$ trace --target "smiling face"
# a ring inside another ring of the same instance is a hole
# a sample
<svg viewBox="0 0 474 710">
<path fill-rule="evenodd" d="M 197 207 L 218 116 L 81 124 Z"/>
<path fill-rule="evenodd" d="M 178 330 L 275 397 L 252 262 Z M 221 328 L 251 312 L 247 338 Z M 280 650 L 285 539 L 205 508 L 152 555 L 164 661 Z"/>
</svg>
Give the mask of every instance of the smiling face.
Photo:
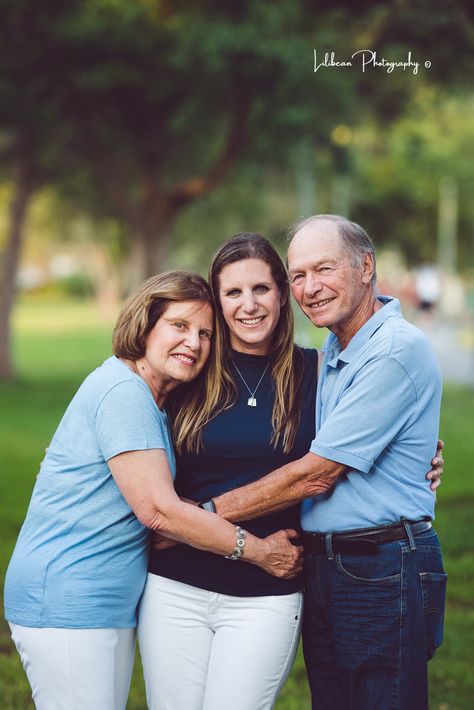
<svg viewBox="0 0 474 710">
<path fill-rule="evenodd" d="M 245 353 L 262 355 L 268 353 L 280 316 L 280 311 L 284 301 L 272 273 L 270 265 L 261 259 L 249 258 L 228 264 L 223 267 L 218 277 L 219 291 L 219 299 L 225 321 L 229 329 L 230 343 L 234 349 Z"/>
<path fill-rule="evenodd" d="M 179 384 L 188 382 L 196 377 L 202 369 L 208 358 L 210 350 L 213 326 L 213 314 L 210 304 L 202 301 L 184 301 L 180 302 L 171 302 L 148 335 L 144 357 L 140 361 L 152 375 L 154 384 L 159 388 L 160 392 L 168 392 Z"/>
<path fill-rule="evenodd" d="M 288 251 L 288 260 L 291 290 L 300 307 L 316 327 L 328 327 L 339 339 L 344 346 L 361 326 L 373 313 L 375 297 L 370 283 L 373 270 L 372 258 L 367 254 L 361 267 L 355 266 L 351 255 L 345 248 L 335 223 L 327 220 L 319 220 L 305 225 L 296 234 L 290 244 Z"/>
</svg>

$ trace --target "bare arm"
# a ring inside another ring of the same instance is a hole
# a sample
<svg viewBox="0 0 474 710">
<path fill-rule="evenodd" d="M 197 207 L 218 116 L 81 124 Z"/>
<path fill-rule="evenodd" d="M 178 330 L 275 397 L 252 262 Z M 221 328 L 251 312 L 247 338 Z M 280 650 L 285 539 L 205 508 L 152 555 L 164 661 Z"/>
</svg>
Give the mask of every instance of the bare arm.
<svg viewBox="0 0 474 710">
<path fill-rule="evenodd" d="M 257 481 L 224 494 L 213 499 L 219 515 L 230 521 L 245 520 L 251 519 L 286 508 L 305 499 L 325 492 L 332 487 L 346 466 L 321 457 L 310 452 L 305 456 L 278 469 L 268 474 Z"/>
<path fill-rule="evenodd" d="M 220 554 L 229 554 L 235 549 L 236 539 L 234 526 L 215 515 L 180 500 L 175 492 L 165 452 L 160 449 L 126 452 L 107 460 L 115 481 L 134 513 L 143 525 L 172 539 L 189 544 L 202 550 Z M 271 574 L 281 577 L 293 577 L 299 570 L 300 551 L 291 544 L 285 531 L 281 531 L 263 540 L 249 534 L 245 546 L 245 561 L 258 565 Z"/>
<path fill-rule="evenodd" d="M 255 482 L 228 492 L 213 499 L 218 514 L 229 521 L 248 520 L 283 509 L 303 500 L 328 491 L 336 482 L 346 466 L 309 452 L 305 456 L 270 473 Z M 438 440 L 438 449 L 432 462 L 433 468 L 426 477 L 432 481 L 432 491 L 440 485 L 444 461 L 442 455 L 443 442 Z"/>
</svg>

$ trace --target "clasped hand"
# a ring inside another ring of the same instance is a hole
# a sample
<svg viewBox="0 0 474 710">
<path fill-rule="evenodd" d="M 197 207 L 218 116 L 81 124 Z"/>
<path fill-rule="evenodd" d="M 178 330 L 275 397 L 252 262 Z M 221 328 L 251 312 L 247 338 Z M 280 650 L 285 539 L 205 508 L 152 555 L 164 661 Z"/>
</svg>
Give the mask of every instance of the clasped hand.
<svg viewBox="0 0 474 710">
<path fill-rule="evenodd" d="M 265 560 L 260 566 L 267 572 L 272 575 L 284 579 L 291 579 L 297 576 L 303 570 L 303 547 L 298 542 L 300 535 L 295 529 L 284 529 L 266 537 L 264 541 L 268 548 Z"/>
</svg>

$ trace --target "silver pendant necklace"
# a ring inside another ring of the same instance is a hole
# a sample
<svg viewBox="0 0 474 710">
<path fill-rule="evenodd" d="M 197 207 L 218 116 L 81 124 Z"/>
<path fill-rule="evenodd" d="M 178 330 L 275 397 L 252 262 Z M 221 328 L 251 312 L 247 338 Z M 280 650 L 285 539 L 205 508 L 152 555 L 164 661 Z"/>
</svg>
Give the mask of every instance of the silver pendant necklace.
<svg viewBox="0 0 474 710">
<path fill-rule="evenodd" d="M 257 407 L 257 401 L 255 397 L 256 392 L 264 377 L 268 369 L 270 362 L 268 362 L 253 392 L 248 385 L 245 379 L 237 366 L 235 362 L 232 362 L 236 370 L 248 391 L 250 395 L 246 404 L 251 407 Z"/>
</svg>

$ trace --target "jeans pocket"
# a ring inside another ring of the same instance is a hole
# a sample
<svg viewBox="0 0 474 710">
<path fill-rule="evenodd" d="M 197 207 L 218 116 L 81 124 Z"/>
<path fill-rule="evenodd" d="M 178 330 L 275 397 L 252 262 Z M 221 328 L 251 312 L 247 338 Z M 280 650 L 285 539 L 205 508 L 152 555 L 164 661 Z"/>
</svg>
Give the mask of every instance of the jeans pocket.
<svg viewBox="0 0 474 710">
<path fill-rule="evenodd" d="M 394 568 L 390 561 L 385 565 L 384 560 L 379 562 L 368 556 L 367 557 L 343 556 L 339 554 L 336 557 L 336 566 L 340 574 L 352 582 L 371 585 L 398 585 L 400 581 L 400 573 L 394 573 Z"/>
<path fill-rule="evenodd" d="M 432 658 L 437 648 L 441 645 L 443 638 L 445 601 L 446 595 L 447 573 L 424 572 L 419 574 L 420 578 L 423 606 L 426 637 L 427 657 L 429 661 Z"/>
</svg>

